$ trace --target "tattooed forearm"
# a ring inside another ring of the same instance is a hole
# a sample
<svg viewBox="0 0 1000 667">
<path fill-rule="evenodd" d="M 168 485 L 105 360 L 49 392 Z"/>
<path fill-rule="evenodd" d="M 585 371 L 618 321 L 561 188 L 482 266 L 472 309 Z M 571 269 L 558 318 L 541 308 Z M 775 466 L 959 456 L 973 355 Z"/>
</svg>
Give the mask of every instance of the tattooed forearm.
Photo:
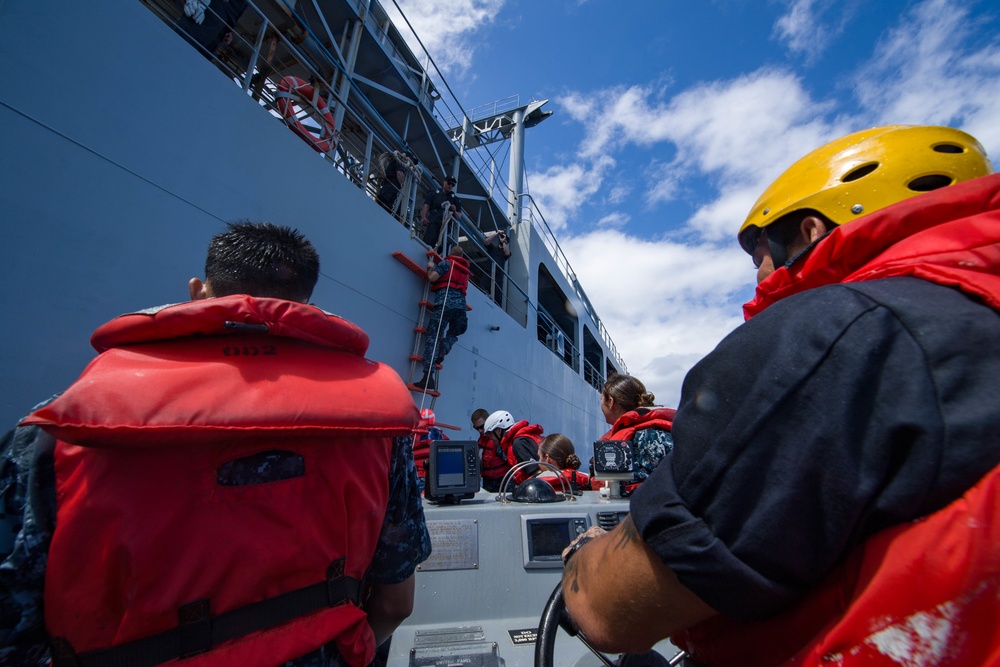
<svg viewBox="0 0 1000 667">
<path fill-rule="evenodd" d="M 625 549 L 636 543 L 641 541 L 641 537 L 630 517 L 626 517 L 619 525 L 617 531 L 618 535 L 614 547 L 616 551 Z"/>
<path fill-rule="evenodd" d="M 580 592 L 579 581 L 579 563 L 577 559 L 572 559 L 565 564 L 563 579 L 564 583 L 564 591 L 568 581 L 571 592 L 575 594 Z"/>
</svg>

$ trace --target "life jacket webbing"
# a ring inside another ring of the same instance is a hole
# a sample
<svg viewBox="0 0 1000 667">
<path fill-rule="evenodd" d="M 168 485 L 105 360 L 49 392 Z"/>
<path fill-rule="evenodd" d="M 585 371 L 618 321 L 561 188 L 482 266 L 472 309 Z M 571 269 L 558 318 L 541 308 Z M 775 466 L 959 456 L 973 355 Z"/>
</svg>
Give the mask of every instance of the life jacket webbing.
<svg viewBox="0 0 1000 667">
<path fill-rule="evenodd" d="M 210 612 L 210 602 L 207 598 L 184 605 L 178 609 L 178 626 L 170 630 L 105 649 L 77 655 L 66 639 L 50 638 L 52 667 L 151 667 L 173 660 L 204 653 L 226 642 L 274 627 L 323 609 L 351 602 L 360 607 L 362 598 L 363 586 L 360 580 L 344 575 L 346 559 L 341 557 L 328 568 L 326 580 L 214 616 Z"/>
</svg>

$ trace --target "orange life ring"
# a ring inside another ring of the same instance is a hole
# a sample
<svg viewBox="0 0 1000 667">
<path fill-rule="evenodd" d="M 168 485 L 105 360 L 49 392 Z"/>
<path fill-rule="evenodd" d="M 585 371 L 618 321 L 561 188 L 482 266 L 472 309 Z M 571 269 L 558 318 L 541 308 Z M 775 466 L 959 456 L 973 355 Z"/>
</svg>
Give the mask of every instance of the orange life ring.
<svg viewBox="0 0 1000 667">
<path fill-rule="evenodd" d="M 278 82 L 276 100 L 278 110 L 290 125 L 291 129 L 319 152 L 327 153 L 331 150 L 336 134 L 334 120 L 324 99 L 316 96 L 314 87 L 302 79 L 292 76 L 288 76 L 283 78 Z M 300 107 L 310 106 L 317 110 L 321 118 L 321 131 L 319 137 L 305 127 L 296 114 L 296 104 Z M 312 104 L 315 96 L 316 102 Z"/>
</svg>

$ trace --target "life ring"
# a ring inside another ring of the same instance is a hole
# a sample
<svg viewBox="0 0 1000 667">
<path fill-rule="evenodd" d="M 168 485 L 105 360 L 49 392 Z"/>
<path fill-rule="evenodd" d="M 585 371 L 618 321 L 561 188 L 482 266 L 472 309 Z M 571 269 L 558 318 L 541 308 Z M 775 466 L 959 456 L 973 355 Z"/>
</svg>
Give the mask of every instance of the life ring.
<svg viewBox="0 0 1000 667">
<path fill-rule="evenodd" d="M 328 153 L 332 148 L 336 135 L 334 120 L 328 109 L 326 101 L 321 96 L 316 96 L 314 87 L 302 79 L 292 76 L 283 77 L 278 83 L 276 98 L 277 109 L 288 123 L 293 131 L 320 153 Z M 319 137 L 307 128 L 296 115 L 296 105 L 303 108 L 312 107 L 319 113 L 321 129 Z M 315 105 L 312 101 L 316 98 Z"/>
</svg>

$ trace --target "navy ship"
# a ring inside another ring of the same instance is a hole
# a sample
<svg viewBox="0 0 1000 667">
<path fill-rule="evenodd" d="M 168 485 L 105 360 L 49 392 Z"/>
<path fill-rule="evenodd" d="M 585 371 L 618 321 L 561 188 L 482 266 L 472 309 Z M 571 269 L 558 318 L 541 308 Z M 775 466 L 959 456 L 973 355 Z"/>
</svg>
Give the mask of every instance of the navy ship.
<svg viewBox="0 0 1000 667">
<path fill-rule="evenodd" d="M 510 98 L 468 111 L 453 95 L 427 53 L 416 53 L 376 0 L 211 0 L 200 23 L 186 15 L 180 0 L 5 0 L 0 3 L 0 196 L 5 244 L 1 416 L 11 426 L 35 404 L 68 386 L 94 354 L 87 341 L 96 326 L 124 312 L 186 300 L 188 278 L 202 275 L 206 242 L 230 220 L 266 220 L 299 228 L 316 245 L 324 265 L 313 303 L 361 326 L 372 337 L 368 357 L 390 364 L 411 384 L 419 375 L 427 296 L 426 264 L 432 255 L 458 243 L 473 262 L 468 330 L 446 358 L 434 392 L 413 391 L 415 404 L 432 410 L 455 442 L 476 437 L 468 420 L 474 409 L 501 410 L 572 438 L 583 461 L 591 457 L 593 441 L 606 429 L 598 393 L 608 374 L 626 367 L 524 183 L 523 158 L 528 131 L 550 115 L 543 100 Z M 524 503 L 474 489 L 442 503 L 426 503 L 435 555 L 418 570 L 415 614 L 395 633 L 389 666 L 532 664 L 539 617 L 561 574 L 560 548 L 589 525 L 613 526 L 627 510 L 627 502 L 595 493 L 557 494 L 554 502 Z M 439 238 L 425 241 L 419 211 L 424 195 L 454 177 L 463 211 L 444 222 Z M 558 664 L 600 664 L 577 640 L 559 636 L 555 651 Z M 395 196 L 379 197 L 389 158 L 403 159 L 405 176 Z M 501 262 L 488 246 L 499 230 L 510 236 L 511 256 Z M 489 146 L 511 141 L 507 175 Z"/>
</svg>

